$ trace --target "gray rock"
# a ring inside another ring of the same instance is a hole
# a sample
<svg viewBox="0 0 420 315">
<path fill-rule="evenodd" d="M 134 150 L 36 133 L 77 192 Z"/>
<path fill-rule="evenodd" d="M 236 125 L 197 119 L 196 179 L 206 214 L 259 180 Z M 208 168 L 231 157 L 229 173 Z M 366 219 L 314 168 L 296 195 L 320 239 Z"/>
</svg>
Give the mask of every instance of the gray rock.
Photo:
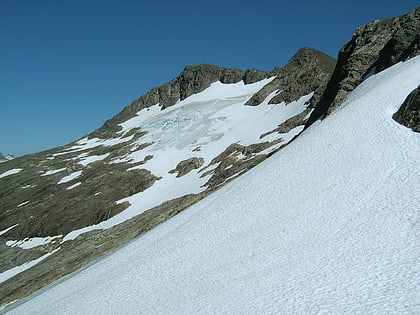
<svg viewBox="0 0 420 315">
<path fill-rule="evenodd" d="M 249 100 L 246 104 L 253 106 L 261 104 L 265 100 L 268 95 L 274 91 L 278 90 L 281 92 L 269 101 L 270 104 L 277 104 L 282 102 L 289 103 L 298 99 L 302 96 L 314 92 L 319 95 L 325 87 L 333 71 L 335 64 L 335 60 L 327 55 L 312 48 L 302 48 L 292 57 L 284 68 L 276 68 L 267 75 L 277 77 L 264 87 Z"/>
<path fill-rule="evenodd" d="M 393 115 L 393 119 L 416 132 L 420 132 L 420 85 L 414 90 L 413 90 L 405 100 L 397 112 Z"/>
<path fill-rule="evenodd" d="M 176 173 L 178 178 L 183 176 L 187 174 L 192 170 L 200 168 L 204 163 L 204 159 L 202 158 L 193 157 L 187 160 L 181 161 L 177 164 L 177 165 L 175 169 L 169 171 L 169 173 Z"/>
</svg>

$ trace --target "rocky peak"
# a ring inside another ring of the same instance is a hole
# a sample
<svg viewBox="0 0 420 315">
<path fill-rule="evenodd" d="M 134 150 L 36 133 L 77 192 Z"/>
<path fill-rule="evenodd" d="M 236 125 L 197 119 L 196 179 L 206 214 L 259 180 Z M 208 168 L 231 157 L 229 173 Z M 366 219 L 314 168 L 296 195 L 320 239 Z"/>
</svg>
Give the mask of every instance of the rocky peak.
<svg viewBox="0 0 420 315">
<path fill-rule="evenodd" d="M 316 104 L 316 108 L 308 121 L 307 126 L 308 126 L 321 117 L 329 114 L 335 109 L 343 103 L 349 93 L 365 79 L 370 75 L 376 73 L 393 65 L 398 62 L 402 61 L 419 54 L 420 40 L 420 8 L 402 16 L 383 20 L 376 20 L 364 26 L 358 27 L 352 37 L 340 50 L 336 67 L 330 81 L 329 81 L 325 91 L 318 101 L 311 101 Z"/>
<path fill-rule="evenodd" d="M 268 74 L 277 77 L 267 85 L 250 99 L 247 104 L 252 106 L 260 104 L 269 94 L 276 90 L 282 91 L 279 94 L 270 100 L 271 104 L 284 102 L 289 103 L 303 96 L 315 91 L 315 94 L 320 94 L 323 90 L 335 66 L 335 60 L 329 56 L 315 49 L 305 47 L 299 50 L 289 61 L 283 68 L 276 68 Z"/>
</svg>

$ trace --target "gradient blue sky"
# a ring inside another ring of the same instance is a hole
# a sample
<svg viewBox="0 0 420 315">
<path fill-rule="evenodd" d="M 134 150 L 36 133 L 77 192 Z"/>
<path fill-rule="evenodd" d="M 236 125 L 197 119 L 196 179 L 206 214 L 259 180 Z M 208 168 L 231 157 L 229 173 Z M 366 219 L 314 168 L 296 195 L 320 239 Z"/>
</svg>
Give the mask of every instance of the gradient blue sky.
<svg viewBox="0 0 420 315">
<path fill-rule="evenodd" d="M 17 156 L 32 153 L 68 143 L 94 130 L 152 87 L 164 84 L 180 73 L 186 65 L 206 63 L 243 69 L 254 68 L 269 70 L 276 66 L 283 66 L 299 48 L 306 46 L 316 48 L 336 58 L 339 49 L 351 36 L 356 27 L 374 20 L 403 14 L 416 8 L 419 4 L 418 0 L 348 1 L 228 1 L 126 1 L 88 0 L 48 1 L 0 0 L 0 152 Z"/>
</svg>

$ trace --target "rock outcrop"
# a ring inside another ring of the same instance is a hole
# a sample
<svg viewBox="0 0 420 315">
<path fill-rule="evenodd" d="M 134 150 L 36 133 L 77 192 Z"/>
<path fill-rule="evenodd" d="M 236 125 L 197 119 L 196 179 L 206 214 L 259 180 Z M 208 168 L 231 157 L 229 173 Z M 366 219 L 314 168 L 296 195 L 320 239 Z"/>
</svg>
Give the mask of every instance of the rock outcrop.
<svg viewBox="0 0 420 315">
<path fill-rule="evenodd" d="M 420 132 L 420 85 L 414 90 L 413 90 L 405 100 L 402 105 L 397 112 L 393 115 L 393 119 L 416 132 Z"/>
<path fill-rule="evenodd" d="M 316 107 L 306 125 L 307 127 L 320 118 L 329 114 L 344 102 L 349 92 L 353 90 L 364 80 L 371 75 L 383 70 L 393 65 L 398 62 L 405 60 L 419 54 L 419 50 L 420 44 L 419 40 L 420 26 L 420 8 L 402 16 L 383 20 L 376 20 L 364 26 L 359 27 L 348 42 L 340 50 L 336 66 L 332 76 L 324 92 L 318 101 L 315 99 L 311 101 Z"/>
</svg>

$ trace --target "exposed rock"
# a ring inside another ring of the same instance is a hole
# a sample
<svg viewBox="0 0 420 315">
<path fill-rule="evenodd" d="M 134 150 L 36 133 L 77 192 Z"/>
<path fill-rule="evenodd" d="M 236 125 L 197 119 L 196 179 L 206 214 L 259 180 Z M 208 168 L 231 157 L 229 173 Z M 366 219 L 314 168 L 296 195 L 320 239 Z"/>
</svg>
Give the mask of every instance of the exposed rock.
<svg viewBox="0 0 420 315">
<path fill-rule="evenodd" d="M 393 119 L 416 132 L 420 132 L 420 85 L 414 90 L 413 90 L 405 100 L 402 105 L 397 112 L 393 115 Z"/>
<path fill-rule="evenodd" d="M 231 179 L 241 174 L 255 166 L 267 158 L 269 154 L 262 154 L 261 152 L 280 143 L 284 140 L 280 138 L 279 139 L 269 142 L 258 143 L 245 146 L 235 143 L 230 145 L 224 151 L 214 158 L 212 160 L 208 165 L 200 170 L 203 174 L 200 176 L 203 177 L 212 174 L 209 180 L 203 185 L 210 189 L 214 189 L 225 183 Z M 207 170 L 210 166 L 218 164 L 216 168 L 212 170 Z"/>
<path fill-rule="evenodd" d="M 203 164 L 205 159 L 201 158 L 193 157 L 189 159 L 182 161 L 177 164 L 176 168 L 168 172 L 171 173 L 178 173 L 176 177 L 181 177 L 187 174 L 191 171 L 200 168 Z"/>
<path fill-rule="evenodd" d="M 318 119 L 329 114 L 344 102 L 349 92 L 353 90 L 365 79 L 370 75 L 378 72 L 419 53 L 420 7 L 416 10 L 400 17 L 374 21 L 364 26 L 358 28 L 351 39 L 342 48 L 339 53 L 337 64 L 333 74 L 322 96 L 319 101 L 314 100 L 310 103 L 315 103 L 316 107 L 306 125 L 308 126 Z"/>
<path fill-rule="evenodd" d="M 321 93 L 325 87 L 333 71 L 335 64 L 335 60 L 327 55 L 312 48 L 302 48 L 292 57 L 284 68 L 276 68 L 267 75 L 277 77 L 268 84 L 251 98 L 246 105 L 258 105 L 262 103 L 271 92 L 278 90 L 280 92 L 268 102 L 271 104 L 277 104 L 283 102 L 289 103 L 298 99 L 302 96 L 315 91 L 317 95 Z"/>
</svg>

